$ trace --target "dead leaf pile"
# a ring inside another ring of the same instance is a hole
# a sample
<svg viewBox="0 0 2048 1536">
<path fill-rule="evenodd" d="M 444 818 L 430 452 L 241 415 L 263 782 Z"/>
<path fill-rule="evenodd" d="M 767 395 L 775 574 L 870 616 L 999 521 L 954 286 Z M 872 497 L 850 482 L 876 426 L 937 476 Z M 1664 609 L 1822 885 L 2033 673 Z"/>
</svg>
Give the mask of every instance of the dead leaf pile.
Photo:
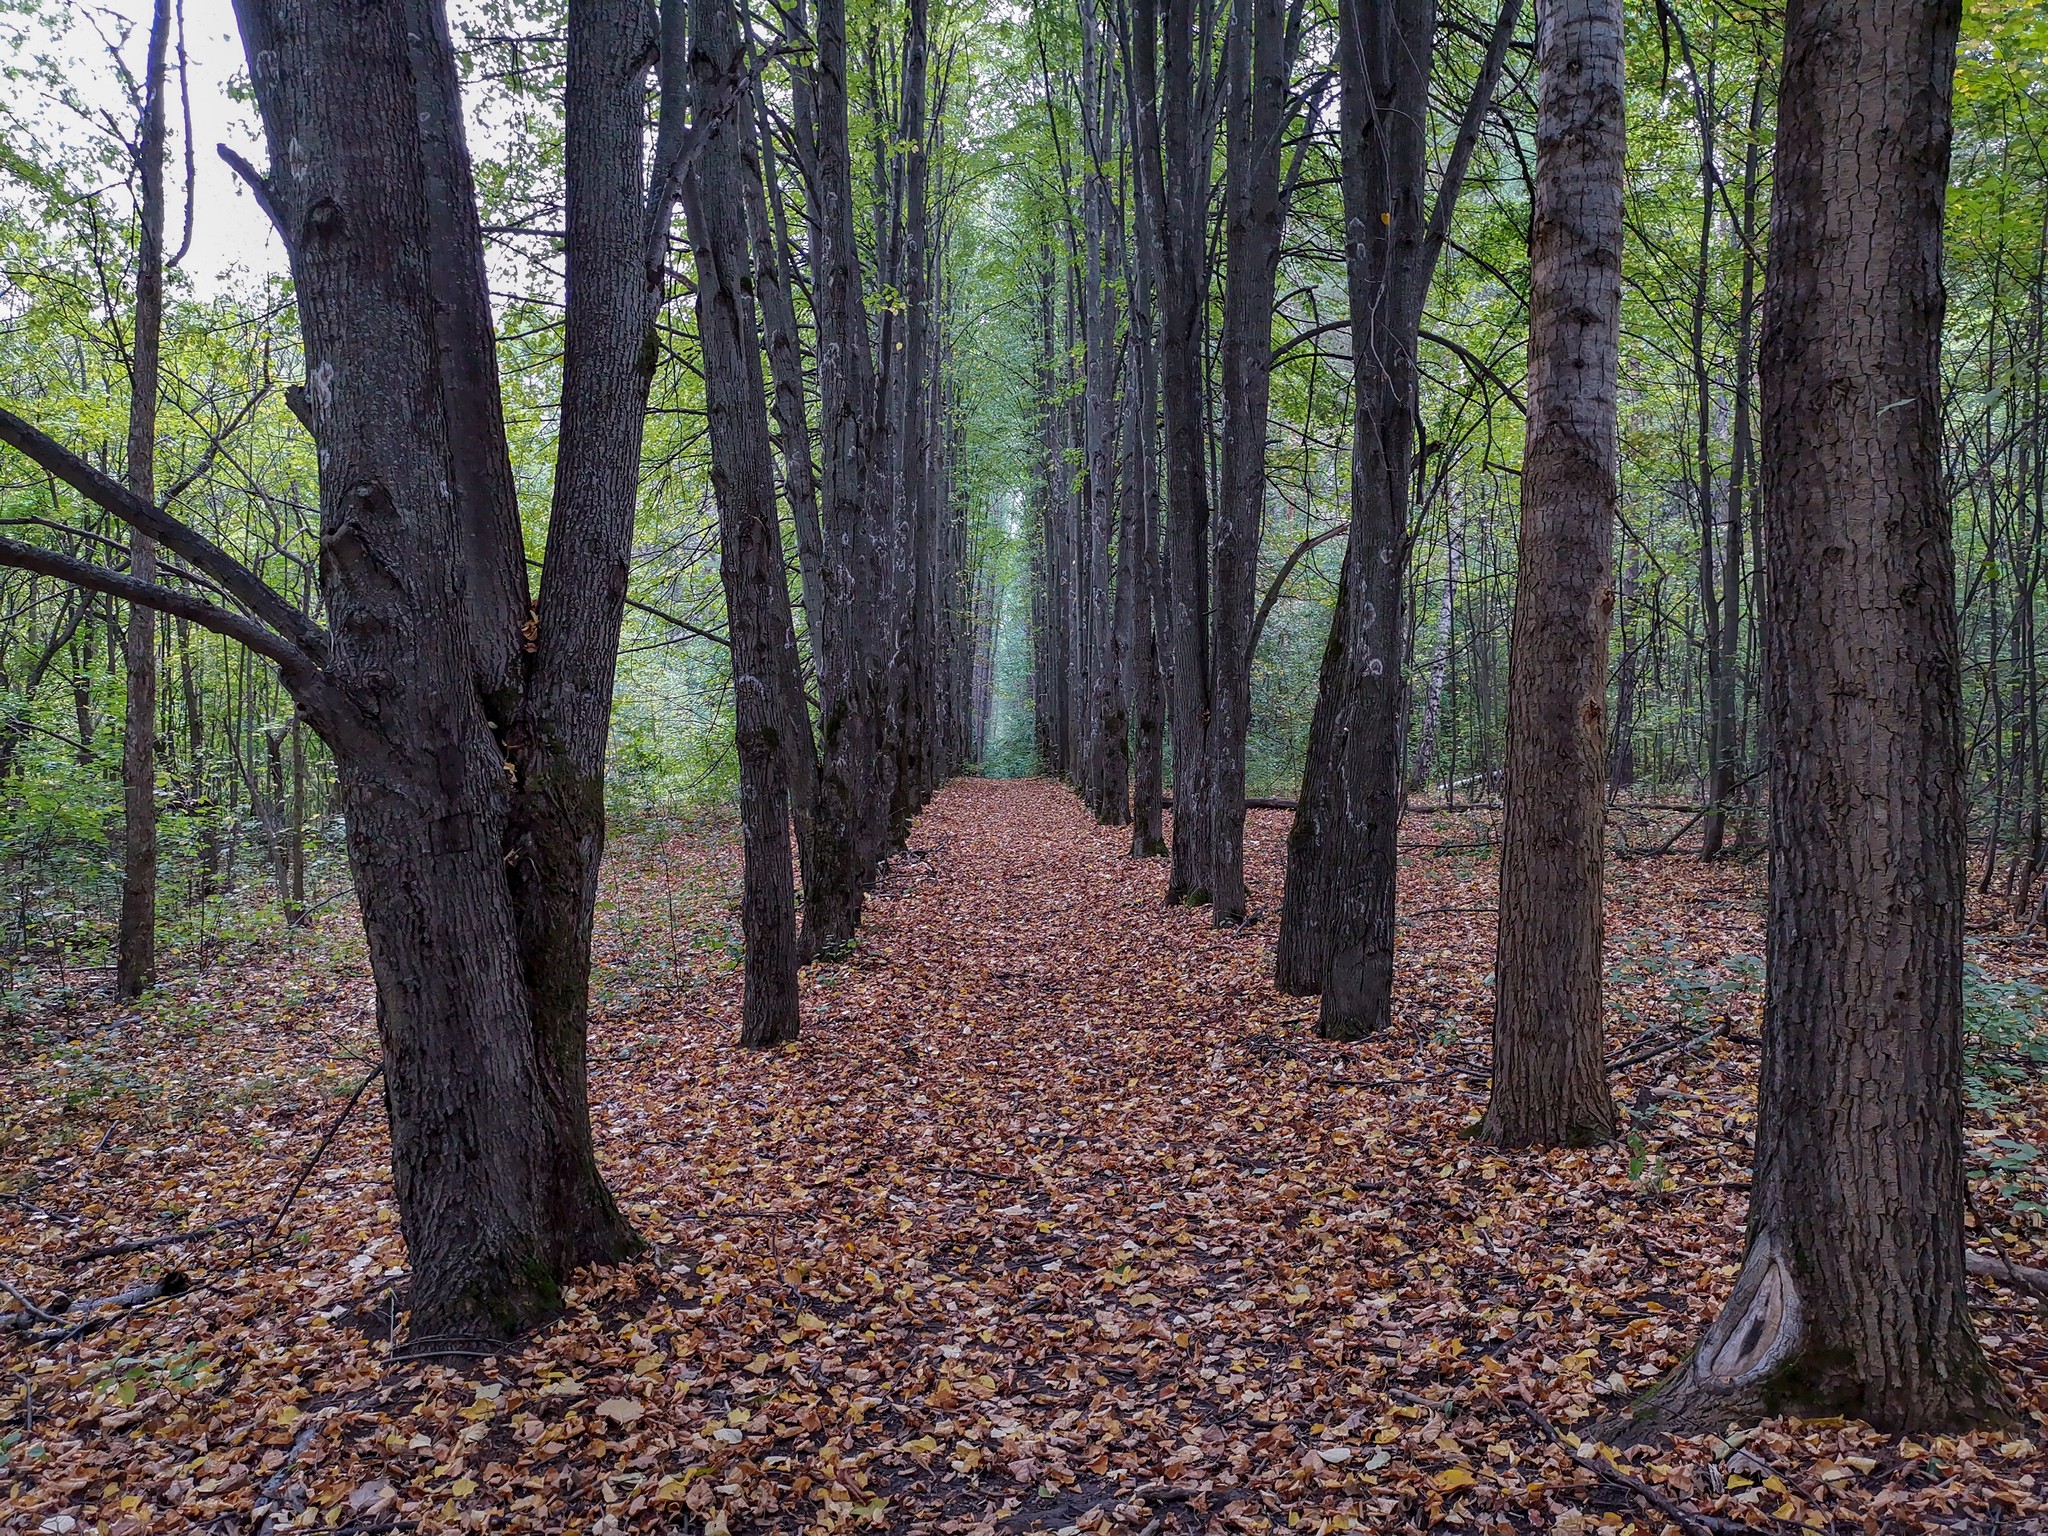
<svg viewBox="0 0 2048 1536">
<path fill-rule="evenodd" d="M 1356 1047 L 1313 1039 L 1313 1006 L 1269 986 L 1286 815 L 1256 813 L 1249 835 L 1254 921 L 1233 932 L 1159 903 L 1164 875 L 1053 783 L 958 781 L 926 812 L 871 905 L 856 954 L 808 977 L 803 1042 L 766 1056 L 736 1050 L 732 836 L 719 824 L 619 845 L 608 881 L 593 1089 L 608 1176 L 652 1247 L 645 1260 L 583 1279 L 561 1323 L 496 1355 L 433 1363 L 406 1357 L 403 1262 L 372 1091 L 267 1242 L 262 1229 L 376 1053 L 358 940 L 338 921 L 302 948 L 168 990 L 141 1013 L 80 1001 L 18 1033 L 6 1070 L 4 1276 L 32 1302 L 112 1295 L 174 1267 L 194 1282 L 187 1293 L 0 1334 L 8 1373 L 0 1449 L 0 1532 L 824 1532 L 1529 1531 L 2047 1531 L 2048 1322 L 2025 1296 L 1977 1285 L 1978 1324 L 2021 1417 L 1973 1436 L 1889 1438 L 1849 1422 L 1788 1422 L 1616 1456 L 1573 1439 L 1677 1362 L 1724 1296 L 1740 1251 L 1754 1095 L 1760 872 L 1670 858 L 1619 863 L 1611 876 L 1612 1037 L 1629 1140 L 1599 1151 L 1503 1155 L 1463 1140 L 1483 1101 L 1494 873 L 1467 817 L 1410 818 L 1397 1030 Z M 2019 1263 L 2048 1261 L 2041 1217 L 1986 1183 L 1977 1217 Z M 2041 1137 L 2048 1104 L 2024 1087 L 1978 1133 Z M 2010 973 L 2032 964 L 2015 944 L 1995 960 Z"/>
</svg>

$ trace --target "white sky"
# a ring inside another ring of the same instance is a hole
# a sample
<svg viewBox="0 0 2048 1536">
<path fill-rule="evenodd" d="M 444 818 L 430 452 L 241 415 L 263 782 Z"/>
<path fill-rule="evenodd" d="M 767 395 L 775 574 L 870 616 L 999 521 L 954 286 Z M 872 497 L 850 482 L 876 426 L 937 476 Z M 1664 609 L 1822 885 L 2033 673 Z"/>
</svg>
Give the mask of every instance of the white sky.
<svg viewBox="0 0 2048 1536">
<path fill-rule="evenodd" d="M 194 238 L 183 266 L 200 294 L 212 293 L 235 268 L 257 279 L 285 273 L 283 246 L 246 189 L 214 149 L 224 141 L 261 169 L 267 161 L 252 106 L 230 101 L 226 85 L 244 70 L 244 59 L 229 0 L 185 0 L 194 143 L 197 153 Z M 125 7 L 147 17 L 147 0 L 122 0 Z"/>
</svg>

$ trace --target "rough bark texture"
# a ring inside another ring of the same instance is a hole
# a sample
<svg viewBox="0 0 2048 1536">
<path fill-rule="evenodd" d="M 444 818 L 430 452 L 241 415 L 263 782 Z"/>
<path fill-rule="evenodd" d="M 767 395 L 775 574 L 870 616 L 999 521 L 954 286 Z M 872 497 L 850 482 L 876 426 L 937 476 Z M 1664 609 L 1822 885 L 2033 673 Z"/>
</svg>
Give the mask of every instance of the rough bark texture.
<svg viewBox="0 0 2048 1536">
<path fill-rule="evenodd" d="M 144 501 L 155 501 L 155 446 L 160 378 L 165 259 L 164 246 L 167 58 L 173 20 L 170 0 L 155 0 L 143 79 L 142 118 L 135 150 L 139 184 L 138 237 L 125 482 Z M 157 703 L 156 614 L 144 606 L 130 608 L 124 634 L 126 701 L 122 762 L 124 795 L 123 876 L 116 940 L 116 994 L 134 998 L 154 984 L 158 854 L 155 738 Z M 140 532 L 130 537 L 129 571 L 137 580 L 154 581 L 157 567 L 155 542 Z"/>
<path fill-rule="evenodd" d="M 1275 977 L 1283 992 L 1323 995 L 1317 1031 L 1328 1038 L 1356 1039 L 1390 1022 L 1404 687 L 1400 668 L 1418 325 L 1428 275 L 1424 252 L 1424 135 L 1435 11 L 1429 0 L 1351 0 L 1341 8 L 1340 112 L 1348 285 L 1356 374 L 1349 533 L 1335 612 L 1322 663 L 1299 804 L 1291 833 Z"/>
<path fill-rule="evenodd" d="M 1205 284 L 1209 148 L 1196 140 L 1197 28 L 1192 0 L 1165 0 L 1163 18 L 1156 0 L 1137 0 L 1131 45 L 1133 91 L 1137 98 L 1137 184 L 1142 218 L 1149 220 L 1163 429 L 1166 591 L 1168 598 L 1170 737 L 1174 806 L 1167 902 L 1206 903 L 1211 889 L 1212 804 L 1208 742 L 1211 723 L 1209 496 L 1206 468 L 1207 440 L 1200 346 Z M 1157 41 L 1165 43 L 1162 72 Z"/>
<path fill-rule="evenodd" d="M 1782 1413 L 1853 1415 L 1893 1431 L 1959 1428 L 1999 1416 L 2001 1397 L 1972 1331 L 1966 1306 L 1960 1028 L 1965 855 L 1960 790 L 1959 663 L 1950 514 L 1942 489 L 1938 352 L 1943 312 L 1942 223 L 1958 8 L 1912 0 L 1798 0 L 1787 13 L 1760 375 L 1772 824 L 1767 996 L 1749 1246 L 1731 1298 L 1693 1356 L 1638 1409 L 1623 1433 L 1702 1428 Z"/>
<path fill-rule="evenodd" d="M 569 26 L 569 349 L 557 489 L 540 610 L 529 621 L 520 533 L 501 416 L 479 230 L 445 15 L 427 0 L 354 13 L 242 0 L 236 6 L 273 165 L 266 190 L 289 246 L 308 365 L 307 411 L 321 454 L 321 577 L 333 636 L 322 636 L 261 586 L 244 603 L 282 638 L 270 647 L 303 709 L 334 751 L 378 997 L 397 1199 L 414 1275 L 412 1333 L 422 1346 L 512 1332 L 556 1311 L 567 1271 L 638 1247 L 597 1173 L 590 1137 L 584 1062 L 589 923 L 602 831 L 603 756 L 658 276 L 648 270 L 639 152 L 648 41 L 644 9 L 630 0 L 579 6 Z M 180 534 L 204 570 L 221 561 Z"/>
<path fill-rule="evenodd" d="M 698 281 L 696 299 L 714 493 L 719 515 L 721 575 L 727 603 L 736 714 L 744 861 L 742 911 L 745 963 L 742 1044 L 769 1047 L 798 1035 L 797 942 L 785 753 L 779 735 L 787 723 L 782 674 L 795 645 L 789 617 L 758 324 L 753 307 L 742 142 L 748 116 L 731 112 L 712 130 L 684 186 Z M 696 114 L 702 121 L 730 98 L 743 70 L 740 30 L 728 0 L 690 0 L 689 60 Z"/>
<path fill-rule="evenodd" d="M 875 373 L 856 237 L 849 151 L 845 0 L 819 0 L 815 24 L 816 60 L 799 78 L 795 104 L 799 136 L 807 146 L 811 177 L 812 306 L 816 315 L 821 467 L 820 483 L 825 559 L 823 612 L 811 614 L 814 653 L 820 657 L 820 769 L 814 819 L 816 887 L 806 891 L 807 943 L 820 953 L 838 953 L 851 943 L 861 910 L 869 839 L 862 829 L 887 802 L 879 762 L 883 683 L 872 660 L 875 596 L 882 591 L 871 482 L 879 473 L 871 423 L 877 409 Z"/>
<path fill-rule="evenodd" d="M 1249 724 L 1252 632 L 1266 485 L 1266 445 L 1271 384 L 1274 298 L 1285 211 L 1282 189 L 1282 138 L 1290 115 L 1288 10 L 1284 0 L 1245 0 L 1233 9 L 1233 61 L 1228 99 L 1225 247 L 1227 270 L 1220 353 L 1223 421 L 1220 487 L 1215 525 L 1210 760 L 1209 882 L 1214 923 L 1242 922 L 1247 910 L 1243 860 L 1246 737 Z"/>
<path fill-rule="evenodd" d="M 1612 1139 L 1616 1120 L 1605 1074 L 1601 979 L 1607 648 L 1613 602 L 1612 541 L 1617 499 L 1617 400 L 1624 133 L 1621 0 L 1538 0 L 1539 115 L 1532 232 L 1528 405 L 1516 600 L 1511 641 L 1505 803 L 1491 1093 L 1478 1137 L 1506 1146 L 1595 1144 Z"/>
</svg>

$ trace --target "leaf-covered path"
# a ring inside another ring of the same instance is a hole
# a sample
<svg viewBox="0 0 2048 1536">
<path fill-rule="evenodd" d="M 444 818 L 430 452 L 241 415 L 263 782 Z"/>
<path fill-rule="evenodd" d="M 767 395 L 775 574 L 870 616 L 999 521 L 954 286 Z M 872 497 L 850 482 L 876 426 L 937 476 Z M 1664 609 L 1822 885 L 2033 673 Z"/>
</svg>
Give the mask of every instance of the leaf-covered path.
<svg viewBox="0 0 2048 1536">
<path fill-rule="evenodd" d="M 81 1339 L 10 1347 L 37 1419 L 8 1431 L 1 1529 L 199 1530 L 886 1531 L 1585 1529 L 1714 1514 L 1771 1528 L 2035 1528 L 2038 1422 L 1961 1441 L 1896 1443 L 1849 1425 L 1774 1426 L 1739 1448 L 1703 1441 L 1595 1475 L 1511 1402 L 1524 1397 L 1563 1434 L 1610 1411 L 1675 1360 L 1717 1304 L 1739 1250 L 1753 1054 L 1755 871 L 1662 860 L 1619 865 L 1614 876 L 1615 1056 L 1669 1049 L 1620 1077 L 1637 1139 L 1629 1149 L 1504 1157 L 1461 1139 L 1479 1105 L 1493 874 L 1455 818 L 1410 819 L 1399 1028 L 1386 1040 L 1337 1048 L 1308 1033 L 1312 1004 L 1274 994 L 1268 974 L 1286 816 L 1258 813 L 1249 834 L 1254 922 L 1234 933 L 1160 904 L 1163 868 L 1125 858 L 1127 831 L 1096 827 L 1061 786 L 962 780 L 934 802 L 871 907 L 857 955 L 810 976 L 803 1042 L 766 1056 L 735 1051 L 733 979 L 723 964 L 644 983 L 674 881 L 729 881 L 726 843 L 678 837 L 661 866 L 614 867 L 606 953 L 616 982 L 593 1045 L 603 1156 L 653 1254 L 581 1286 L 563 1323 L 501 1354 L 436 1365 L 391 1357 L 388 1325 L 404 1286 L 378 1127 L 348 1129 L 293 1213 L 288 1250 L 176 1249 L 203 1287 Z M 268 1111 L 253 1088 L 201 1106 L 123 1166 L 173 1183 L 188 1228 L 269 1207 L 333 1110 Z M 165 1221 L 164 1185 L 108 1188 L 77 1126 L 7 1246 L 11 1273 L 43 1292 L 80 1246 Z M 2042 1409 L 2048 1330 L 2002 1295 L 1984 1321 L 2026 1417 Z M 208 1067 L 225 1081 L 277 1084 L 278 1031 L 218 1020 Z M 293 1016 L 336 1049 L 362 1030 L 359 981 Z M 97 1261 L 82 1288 L 112 1290 L 161 1266 L 164 1250 Z M 68 1111 L 30 1109 L 15 1142 L 56 1136 Z M 93 1027 L 140 1037 L 132 1014 Z"/>
</svg>

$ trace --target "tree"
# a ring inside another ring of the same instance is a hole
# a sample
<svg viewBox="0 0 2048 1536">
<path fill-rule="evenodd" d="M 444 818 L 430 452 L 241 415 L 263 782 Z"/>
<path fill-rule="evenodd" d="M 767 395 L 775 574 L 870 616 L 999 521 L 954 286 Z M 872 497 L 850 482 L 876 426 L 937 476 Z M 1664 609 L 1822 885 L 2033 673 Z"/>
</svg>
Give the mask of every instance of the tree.
<svg viewBox="0 0 2048 1536">
<path fill-rule="evenodd" d="M 1225 232 L 1226 278 L 1220 351 L 1223 426 L 1220 483 L 1214 531 L 1209 747 L 1208 878 L 1213 918 L 1218 925 L 1242 921 L 1247 913 L 1243 851 L 1251 668 L 1258 557 L 1266 498 L 1275 288 L 1289 189 L 1283 170 L 1284 131 L 1293 112 L 1292 65 L 1301 34 L 1301 11 L 1282 0 L 1245 0 L 1232 8 L 1224 118 L 1226 123 Z"/>
<path fill-rule="evenodd" d="M 1428 0 L 1349 0 L 1340 10 L 1339 65 L 1346 265 L 1354 377 L 1349 531 L 1336 604 L 1323 654 L 1297 812 L 1290 835 L 1275 979 L 1282 992 L 1323 996 L 1316 1031 L 1327 1038 L 1358 1039 L 1385 1026 L 1391 1018 L 1395 890 L 1405 696 L 1401 649 L 1421 313 L 1484 115 L 1490 108 L 1518 17 L 1520 0 L 1502 6 L 1434 201 L 1425 217 L 1425 132 L 1435 23 Z"/>
<path fill-rule="evenodd" d="M 168 58 L 173 19 L 170 0 L 155 0 L 141 88 L 139 135 L 132 149 L 139 188 L 133 334 L 129 350 L 130 388 L 125 484 L 142 501 L 154 501 L 166 259 L 164 247 Z M 158 865 L 155 755 L 157 676 L 155 611 L 139 604 L 130 608 L 124 635 L 126 699 L 122 765 L 124 792 L 123 881 L 115 950 L 117 995 L 137 997 L 154 983 Z M 128 571 L 139 581 L 155 580 L 155 543 L 144 533 L 131 533 Z"/>
<path fill-rule="evenodd" d="M 1528 409 L 1509 687 L 1505 822 L 1500 884 L 1491 1093 L 1477 1136 L 1506 1146 L 1595 1144 L 1612 1139 L 1616 1120 L 1605 1073 L 1601 980 L 1608 632 L 1613 605 L 1612 539 L 1617 505 L 1617 405 L 1624 159 L 1622 20 L 1619 0 L 1538 0 L 1539 119 L 1532 223 Z"/>
<path fill-rule="evenodd" d="M 302 716 L 333 752 L 374 976 L 397 1198 L 413 1273 L 411 1334 L 420 1347 L 506 1335 L 554 1313 L 573 1267 L 625 1257 L 641 1246 L 599 1176 L 590 1134 L 586 1057 L 590 927 L 604 835 L 604 762 L 644 421 L 675 182 L 689 152 L 679 59 L 664 65 L 664 119 L 651 175 L 641 146 L 650 45 L 645 8 L 634 0 L 580 3 L 567 26 L 565 355 L 554 495 L 538 600 L 530 599 L 503 419 L 477 209 L 446 15 L 437 0 L 411 0 L 363 12 L 238 0 L 237 13 L 273 171 L 241 168 L 287 244 L 308 367 L 304 410 L 320 452 L 322 628 L 209 538 L 113 481 L 14 414 L 0 411 L 0 438 L 83 496 L 173 552 L 219 589 L 225 604 L 28 545 L 0 542 L 0 559 L 214 628 L 275 663 Z"/>
<path fill-rule="evenodd" d="M 681 189 L 699 276 L 696 297 L 715 499 L 720 524 L 720 566 L 729 617 L 743 836 L 742 924 L 746 973 L 741 1043 L 765 1047 L 797 1038 L 799 1026 L 797 979 L 798 946 L 789 832 L 788 757 L 779 736 L 791 728 L 783 683 L 797 652 L 783 562 L 759 329 L 752 300 L 746 185 L 751 176 L 742 146 L 751 120 L 741 33 L 728 0 L 691 0 L 688 51 L 696 121 L 711 127 Z M 682 36 L 663 37 L 664 52 L 681 50 Z"/>
<path fill-rule="evenodd" d="M 1951 521 L 1941 467 L 1942 232 L 1958 17 L 1955 7 L 1909 0 L 1798 0 L 1786 13 L 1760 367 L 1772 827 L 1765 1028 L 1747 1251 L 1729 1299 L 1692 1356 L 1638 1407 L 1623 1433 L 1700 1428 L 1783 1413 L 1853 1415 L 1892 1431 L 1958 1428 L 2001 1416 L 2005 1405 L 1971 1328 L 1965 1294 L 1961 1039 L 1965 843 L 1961 789 L 1960 670 Z"/>
</svg>

